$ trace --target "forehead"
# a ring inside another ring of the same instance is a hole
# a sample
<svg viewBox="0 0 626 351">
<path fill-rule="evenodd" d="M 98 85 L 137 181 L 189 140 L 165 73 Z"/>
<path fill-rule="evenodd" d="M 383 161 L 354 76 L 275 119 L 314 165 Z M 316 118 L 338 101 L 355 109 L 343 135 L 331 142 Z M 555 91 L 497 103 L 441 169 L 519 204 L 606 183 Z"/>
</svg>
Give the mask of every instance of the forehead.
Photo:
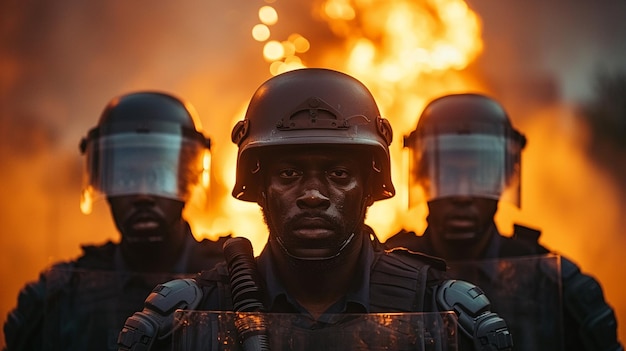
<svg viewBox="0 0 626 351">
<path fill-rule="evenodd" d="M 457 166 L 465 165 L 469 166 L 472 165 L 476 165 L 483 158 L 490 156 L 492 156 L 487 153 L 482 153 L 473 151 L 463 150 L 453 150 L 447 151 L 441 153 L 440 157 L 445 157 L 445 162 L 442 162 L 442 165 L 459 165 Z"/>
<path fill-rule="evenodd" d="M 270 165 L 277 165 L 286 163 L 295 164 L 322 164 L 350 166 L 357 167 L 362 162 L 363 156 L 353 149 L 344 147 L 322 146 L 304 146 L 286 147 L 278 148 L 266 154 L 265 162 Z"/>
<path fill-rule="evenodd" d="M 148 168 L 156 166 L 161 166 L 168 165 L 175 166 L 175 160 L 171 155 L 161 152 L 132 151 L 121 153 L 117 153 L 115 156 L 114 163 L 116 167 L 139 168 Z"/>
</svg>

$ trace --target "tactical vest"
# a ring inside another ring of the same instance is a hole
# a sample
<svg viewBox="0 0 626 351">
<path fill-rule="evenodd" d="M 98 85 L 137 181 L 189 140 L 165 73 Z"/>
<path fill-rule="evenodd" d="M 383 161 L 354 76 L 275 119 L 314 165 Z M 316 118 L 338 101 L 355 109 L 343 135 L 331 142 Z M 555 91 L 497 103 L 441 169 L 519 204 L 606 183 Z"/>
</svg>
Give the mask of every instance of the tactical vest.
<svg viewBox="0 0 626 351">
<path fill-rule="evenodd" d="M 445 270 L 445 262 L 433 257 L 416 253 L 403 249 L 394 249 L 378 253 L 373 265 L 370 275 L 370 309 L 372 313 L 393 312 L 437 312 L 432 290 Z M 206 294 L 207 288 L 216 286 L 220 310 L 233 310 L 232 295 L 230 289 L 228 270 L 226 264 L 217 264 L 215 270 L 205 271 L 200 274 L 198 282 Z"/>
</svg>

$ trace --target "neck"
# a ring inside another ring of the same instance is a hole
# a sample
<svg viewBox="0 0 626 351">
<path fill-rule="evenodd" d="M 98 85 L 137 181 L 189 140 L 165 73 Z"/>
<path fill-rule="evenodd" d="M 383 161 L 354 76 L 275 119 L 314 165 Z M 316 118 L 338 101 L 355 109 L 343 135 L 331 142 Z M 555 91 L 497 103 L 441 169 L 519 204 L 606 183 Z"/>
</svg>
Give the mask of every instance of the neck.
<svg viewBox="0 0 626 351">
<path fill-rule="evenodd" d="M 473 239 L 454 241 L 445 239 L 442 234 L 434 231 L 431 232 L 431 242 L 432 242 L 435 255 L 450 261 L 473 260 L 482 259 L 486 258 L 484 254 L 492 237 L 496 234 L 495 226 L 492 222 L 482 233 L 478 233 L 477 237 Z"/>
<path fill-rule="evenodd" d="M 285 255 L 279 247 L 272 245 L 272 249 L 275 258 L 279 276 L 292 297 L 296 299 L 315 319 L 346 294 L 351 284 L 351 278 L 359 262 L 359 257 L 363 241 L 359 232 L 348 247 L 338 257 L 323 261 L 297 261 Z"/>
<path fill-rule="evenodd" d="M 131 243 L 125 242 L 122 238 L 121 250 L 124 261 L 128 268 L 133 271 L 144 272 L 171 272 L 175 265 L 179 260 L 184 248 L 187 234 L 187 226 L 185 222 L 181 221 L 170 228 L 170 233 L 166 236 L 164 241 L 155 243 Z"/>
</svg>

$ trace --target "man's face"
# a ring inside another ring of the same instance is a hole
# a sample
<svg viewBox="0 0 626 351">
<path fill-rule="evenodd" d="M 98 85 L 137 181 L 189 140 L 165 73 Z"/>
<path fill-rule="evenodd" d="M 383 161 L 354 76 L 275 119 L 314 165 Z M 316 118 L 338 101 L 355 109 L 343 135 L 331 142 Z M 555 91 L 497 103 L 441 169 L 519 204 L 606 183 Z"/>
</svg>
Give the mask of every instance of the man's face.
<svg viewBox="0 0 626 351">
<path fill-rule="evenodd" d="M 270 239 L 275 244 L 277 240 L 290 256 L 310 260 L 329 258 L 338 255 L 346 243 L 361 242 L 352 236 L 359 236 L 366 212 L 366 183 L 362 168 L 362 163 L 355 158 L 354 153 L 334 149 L 317 147 L 313 150 L 305 148 L 285 148 L 276 153 L 276 157 L 267 158 L 262 166 L 265 171 L 264 203 L 260 203 L 270 232 Z"/>
<path fill-rule="evenodd" d="M 434 239 L 452 245 L 463 245 L 480 241 L 487 234 L 487 230 L 491 224 L 497 209 L 498 200 L 467 196 L 454 196 L 433 200 L 428 203 L 429 210 L 428 219 L 429 227 L 433 230 Z"/>
<path fill-rule="evenodd" d="M 116 225 L 122 236 L 122 240 L 130 244 L 156 244 L 167 243 L 172 240 L 176 240 L 172 236 L 176 225 L 180 224 L 184 203 L 180 201 L 147 194 L 136 194 L 134 195 L 128 195 L 108 197 L 111 213 L 114 219 Z"/>
</svg>

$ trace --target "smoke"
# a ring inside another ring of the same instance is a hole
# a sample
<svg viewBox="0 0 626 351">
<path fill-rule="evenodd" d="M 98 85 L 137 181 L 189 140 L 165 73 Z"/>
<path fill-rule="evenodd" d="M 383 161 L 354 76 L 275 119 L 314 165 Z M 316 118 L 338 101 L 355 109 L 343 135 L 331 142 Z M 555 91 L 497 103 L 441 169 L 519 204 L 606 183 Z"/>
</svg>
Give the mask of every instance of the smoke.
<svg viewBox="0 0 626 351">
<path fill-rule="evenodd" d="M 622 202 L 626 202 L 626 163 L 622 161 L 626 158 L 626 109 L 626 70 L 624 69 L 616 72 L 599 71 L 593 86 L 594 95 L 581 104 L 579 111 L 580 117 L 589 127 L 587 142 L 587 149 L 589 157 L 600 167 L 609 172 L 620 191 Z"/>
</svg>

